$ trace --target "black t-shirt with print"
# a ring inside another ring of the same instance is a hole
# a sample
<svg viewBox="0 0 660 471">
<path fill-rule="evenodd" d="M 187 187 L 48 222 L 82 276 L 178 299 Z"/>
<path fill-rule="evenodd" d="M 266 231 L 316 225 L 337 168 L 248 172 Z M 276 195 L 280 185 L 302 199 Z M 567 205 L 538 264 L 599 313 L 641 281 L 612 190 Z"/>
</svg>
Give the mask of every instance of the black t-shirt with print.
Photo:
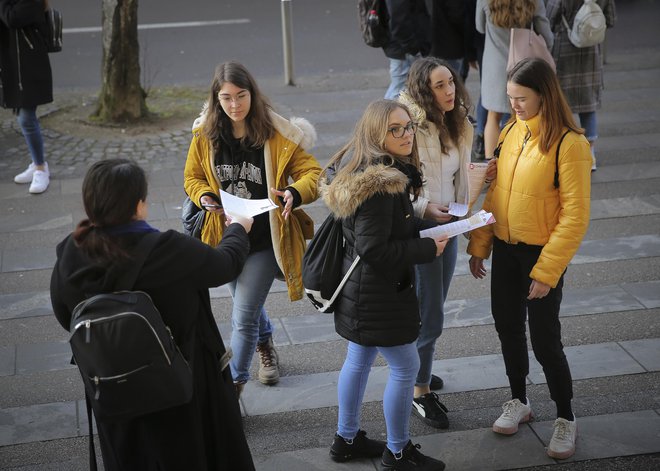
<svg viewBox="0 0 660 471">
<path fill-rule="evenodd" d="M 265 164 L 263 156 L 263 147 L 250 147 L 232 136 L 222 136 L 222 144 L 219 152 L 215 153 L 214 160 L 216 173 L 221 183 L 221 188 L 226 192 L 245 199 L 261 199 L 268 198 L 269 194 L 266 179 Z M 268 213 L 266 212 L 254 217 L 254 222 L 249 233 L 250 247 L 250 252 L 256 252 L 272 246 Z"/>
</svg>

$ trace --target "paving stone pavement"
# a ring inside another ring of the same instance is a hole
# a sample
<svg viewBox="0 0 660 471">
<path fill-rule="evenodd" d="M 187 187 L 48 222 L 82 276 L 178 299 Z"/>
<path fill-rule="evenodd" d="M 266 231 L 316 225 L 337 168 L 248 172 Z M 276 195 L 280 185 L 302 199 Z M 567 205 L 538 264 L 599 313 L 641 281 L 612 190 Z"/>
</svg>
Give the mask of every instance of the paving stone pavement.
<svg viewBox="0 0 660 471">
<path fill-rule="evenodd" d="M 438 343 L 433 371 L 446 381 L 440 398 L 449 407 L 450 429 L 439 433 L 411 417 L 411 433 L 424 452 L 444 460 L 452 470 L 532 469 L 660 469 L 660 84 L 660 51 L 609 51 L 603 109 L 599 112 L 598 171 L 593 174 L 591 227 L 568 271 L 562 313 L 563 336 L 574 377 L 575 410 L 580 426 L 577 454 L 564 465 L 544 455 L 555 413 L 541 372 L 532 355 L 528 389 L 537 419 L 512 437 L 499 437 L 489 430 L 508 394 L 498 342 L 489 313 L 488 280 L 474 281 L 466 273 L 467 256 L 461 253 L 447 303 L 446 328 Z M 13 184 L 10 178 L 25 165 L 26 148 L 10 113 L 0 110 L 0 470 L 81 470 L 87 467 L 86 422 L 82 386 L 76 369 L 68 365 L 67 336 L 53 318 L 48 293 L 48 281 L 55 258 L 54 247 L 83 216 L 80 194 L 81 176 L 92 161 L 117 155 L 132 156 L 149 171 L 150 222 L 161 229 L 179 229 L 183 166 L 189 141 L 189 129 L 174 129 L 136 138 L 91 139 L 45 131 L 53 180 L 47 194 L 29 197 L 25 187 Z M 378 470 L 377 461 L 365 460 L 340 465 L 329 460 L 327 452 L 336 424 L 336 381 L 345 353 L 345 342 L 334 333 L 331 316 L 317 313 L 307 301 L 288 303 L 281 283 L 273 284 L 266 306 L 276 325 L 275 338 L 282 365 L 282 381 L 272 388 L 250 381 L 241 400 L 247 434 L 259 471 Z M 264 79 L 264 89 L 284 116 L 303 115 L 315 124 L 320 137 L 315 152 L 323 164 L 344 141 L 367 102 L 381 96 L 387 83 L 386 70 L 344 76 L 339 87 L 313 77 L 303 78 L 294 90 Z M 370 378 L 361 423 L 371 436 L 383 438 L 385 429 L 380 400 L 388 369 L 379 358 Z M 225 339 L 230 338 L 230 300 L 225 286 L 211 290 L 215 316 Z M 318 201 L 307 209 L 319 224 L 328 210 Z M 474 95 L 478 86 L 471 75 L 467 86 Z M 57 102 L 38 111 L 46 114 L 57 110 Z M 361 83 L 361 88 L 345 89 L 345 83 Z"/>
</svg>

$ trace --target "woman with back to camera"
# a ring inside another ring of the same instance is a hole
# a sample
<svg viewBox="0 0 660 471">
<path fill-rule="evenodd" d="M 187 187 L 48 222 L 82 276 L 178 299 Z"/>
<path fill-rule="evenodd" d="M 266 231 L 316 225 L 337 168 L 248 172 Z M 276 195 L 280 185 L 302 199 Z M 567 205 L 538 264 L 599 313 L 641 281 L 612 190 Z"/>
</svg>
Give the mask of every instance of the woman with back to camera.
<svg viewBox="0 0 660 471">
<path fill-rule="evenodd" d="M 105 470 L 210 470 L 231 469 L 252 470 L 254 466 L 243 431 L 239 408 L 229 368 L 222 369 L 219 359 L 226 351 L 211 310 L 208 288 L 224 284 L 238 276 L 248 255 L 248 235 L 252 222 L 251 218 L 236 218 L 227 228 L 222 242 L 216 249 L 172 230 L 162 233 L 146 260 L 136 280 L 134 290 L 144 291 L 150 296 L 192 369 L 193 395 L 189 403 L 117 423 L 96 419 Z M 123 159 L 111 159 L 93 163 L 83 180 L 83 202 L 87 216 L 57 248 L 57 261 L 52 275 L 50 292 L 55 317 L 68 332 L 73 309 L 78 303 L 94 294 L 114 292 L 122 275 L 131 269 L 139 242 L 150 233 L 159 231 L 147 223 L 147 181 L 143 170 L 134 162 Z"/>
<path fill-rule="evenodd" d="M 565 271 L 587 230 L 589 224 L 591 155 L 588 142 L 574 120 L 554 72 L 546 62 L 540 59 L 523 59 L 508 74 L 507 90 L 513 115 L 500 136 L 501 147 L 496 179 L 489 189 L 483 208 L 493 213 L 496 223 L 471 232 L 468 248 L 470 271 L 476 279 L 486 275 L 483 260 L 493 253 L 491 284 L 491 309 L 500 341 L 512 397 L 503 406 L 503 413 L 493 424 L 494 432 L 509 435 L 517 432 L 519 423 L 529 420 L 532 415 L 531 404 L 526 395 L 526 379 L 529 369 L 525 324 L 527 317 L 534 355 L 543 368 L 552 400 L 556 403 L 557 417 L 547 452 L 552 458 L 563 459 L 573 456 L 577 434 L 577 426 L 571 403 L 573 394 L 571 373 L 563 348 L 559 315 Z"/>
<path fill-rule="evenodd" d="M 331 459 L 340 462 L 362 457 L 381 457 L 383 470 L 444 470 L 444 463 L 420 453 L 409 437 L 409 419 L 412 405 L 415 377 L 419 369 L 419 357 L 416 346 L 420 322 L 414 283 L 414 264 L 429 262 L 441 254 L 446 244 L 446 239 L 419 238 L 419 229 L 437 224 L 424 222 L 414 216 L 411 198 L 419 195 L 422 184 L 418 155 L 414 143 L 416 126 L 405 106 L 391 100 L 379 100 L 370 104 L 359 121 L 351 139 L 330 161 L 322 189 L 324 201 L 334 216 L 342 221 L 345 240 L 344 266 L 346 270 L 357 254 L 361 258 L 336 301 L 334 319 L 337 333 L 348 340 L 348 352 L 338 379 L 338 427 L 330 451 Z M 360 427 L 360 409 L 371 367 L 378 352 L 385 358 L 390 372 L 383 398 L 383 407 L 387 430 L 387 443 L 369 439 Z"/>
<path fill-rule="evenodd" d="M 553 43 L 553 37 L 545 11 L 544 0 L 478 0 L 475 22 L 477 30 L 486 36 L 482 61 L 483 67 L 481 85 L 481 95 L 482 105 L 488 112 L 484 135 L 485 159 L 492 159 L 500 129 L 500 123 L 504 115 L 510 112 L 509 105 L 506 94 L 507 63 L 508 59 L 511 28 L 524 28 L 528 29 L 533 26 L 534 31 L 541 35 L 550 49 Z"/>
<path fill-rule="evenodd" d="M 413 204 L 417 216 L 442 224 L 450 222 L 454 217 L 448 213 L 448 205 L 452 202 L 467 204 L 469 199 L 468 177 L 467 173 L 471 155 L 473 129 L 467 118 L 470 103 L 468 93 L 456 71 L 445 61 L 432 57 L 417 59 L 410 71 L 405 90 L 398 99 L 410 109 L 413 119 L 419 127 L 415 138 L 424 176 L 424 186 L 419 196 Z M 417 344 L 420 361 L 420 369 L 417 375 L 414 394 L 413 412 L 429 425 L 443 429 L 449 426 L 447 410 L 433 390 L 442 389 L 443 380 L 431 373 L 436 341 L 442 333 L 444 320 L 444 305 L 456 263 L 458 246 L 456 237 L 451 237 L 442 254 L 430 263 L 416 265 L 416 284 L 420 307 L 421 329 Z"/>
<path fill-rule="evenodd" d="M 200 240 L 215 247 L 223 237 L 225 216 L 219 190 L 247 199 L 262 199 L 275 195 L 283 208 L 256 215 L 250 235 L 250 254 L 241 275 L 228 285 L 233 299 L 231 345 L 233 354 L 230 365 L 239 395 L 249 378 L 249 369 L 256 346 L 260 358 L 259 381 L 270 386 L 279 381 L 278 357 L 272 340 L 273 326 L 264 308 L 266 297 L 276 276 L 282 274 L 287 285 L 289 298 L 293 301 L 303 298 L 301 268 L 306 242 L 313 235 L 313 222 L 298 206 L 316 200 L 318 179 L 321 169 L 315 158 L 305 150 L 311 147 L 316 136 L 313 127 L 303 118 L 288 120 L 275 113 L 253 78 L 244 66 L 236 62 L 226 62 L 217 66 L 206 108 L 193 126 L 193 136 L 184 171 L 184 187 L 193 202 L 207 211 Z"/>
</svg>

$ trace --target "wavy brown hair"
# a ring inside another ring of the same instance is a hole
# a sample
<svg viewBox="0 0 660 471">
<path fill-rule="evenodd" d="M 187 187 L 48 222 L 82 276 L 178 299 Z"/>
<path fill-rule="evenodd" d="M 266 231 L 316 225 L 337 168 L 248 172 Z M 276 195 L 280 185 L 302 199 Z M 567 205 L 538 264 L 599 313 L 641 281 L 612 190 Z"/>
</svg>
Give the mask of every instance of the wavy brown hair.
<svg viewBox="0 0 660 471">
<path fill-rule="evenodd" d="M 488 5 L 490 12 L 490 20 L 496 26 L 507 28 L 528 28 L 532 22 L 536 8 L 536 0 L 488 0 Z"/>
<path fill-rule="evenodd" d="M 469 94 L 461 78 L 446 61 L 433 57 L 425 57 L 416 60 L 411 67 L 407 80 L 406 86 L 409 96 L 425 111 L 427 120 L 433 122 L 438 129 L 442 152 L 448 155 L 448 145 L 451 141 L 456 146 L 465 133 L 465 126 L 470 104 Z M 443 113 L 437 105 L 432 89 L 430 75 L 438 67 L 445 67 L 451 72 L 455 86 L 455 105 L 453 110 Z"/>
<path fill-rule="evenodd" d="M 405 160 L 399 157 L 391 155 L 385 148 L 385 140 L 388 130 L 389 117 L 392 111 L 401 108 L 411 117 L 411 113 L 405 105 L 392 100 L 381 99 L 370 103 L 355 127 L 352 137 L 331 159 L 324 172 L 331 167 L 337 168 L 337 174 L 350 174 L 364 169 L 369 166 L 379 163 L 390 165 L 397 161 L 403 164 L 412 164 L 419 172 L 420 168 L 420 162 L 415 139 L 413 143 L 413 148 L 409 159 Z M 420 195 L 421 187 L 417 188 L 411 187 L 411 191 L 415 198 Z M 347 161 L 341 161 L 346 155 Z"/>
<path fill-rule="evenodd" d="M 547 153 L 553 144 L 558 141 L 566 128 L 582 135 L 585 131 L 576 124 L 574 117 L 562 91 L 559 81 L 555 73 L 545 60 L 534 58 L 526 58 L 517 63 L 507 76 L 507 81 L 533 90 L 540 95 L 541 99 L 539 113 L 541 117 L 540 124 L 540 148 L 542 152 Z M 515 113 L 512 109 L 509 124 L 516 121 Z"/>
<path fill-rule="evenodd" d="M 223 111 L 218 95 L 223 85 L 228 82 L 238 87 L 246 90 L 250 93 L 251 101 L 250 109 L 245 119 L 246 125 L 246 134 L 241 140 L 243 144 L 258 148 L 263 147 L 274 134 L 274 126 L 269 114 L 272 108 L 266 96 L 262 94 L 255 80 L 246 68 L 240 63 L 232 61 L 219 64 L 216 68 L 207 103 L 208 107 L 205 120 L 201 131 L 209 140 L 216 151 L 220 147 L 221 136 L 230 136 L 232 129 L 232 119 Z"/>
</svg>

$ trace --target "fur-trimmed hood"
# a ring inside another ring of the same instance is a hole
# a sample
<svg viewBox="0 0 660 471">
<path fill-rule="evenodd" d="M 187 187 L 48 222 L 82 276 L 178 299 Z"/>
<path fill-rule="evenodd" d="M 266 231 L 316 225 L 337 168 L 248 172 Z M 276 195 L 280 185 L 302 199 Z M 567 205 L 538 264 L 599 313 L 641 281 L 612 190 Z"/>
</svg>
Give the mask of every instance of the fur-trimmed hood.
<svg viewBox="0 0 660 471">
<path fill-rule="evenodd" d="M 408 93 L 406 89 L 400 92 L 398 99 L 399 103 L 405 105 L 409 110 L 411 114 L 411 119 L 419 125 L 419 126 L 424 127 L 427 122 L 427 118 L 425 110 L 418 104 L 414 100 Z"/>
<path fill-rule="evenodd" d="M 405 191 L 409 183 L 408 177 L 397 168 L 380 164 L 368 166 L 365 170 L 357 173 L 337 175 L 329 182 L 324 180 L 319 187 L 323 200 L 333 214 L 338 218 L 344 219 L 352 216 L 363 202 L 377 194 L 397 194 Z"/>
<path fill-rule="evenodd" d="M 313 148 L 317 139 L 317 134 L 313 125 L 307 119 L 300 117 L 292 117 L 288 120 L 273 111 L 270 111 L 270 116 L 276 131 L 286 138 L 308 151 Z M 204 102 L 200 115 L 193 121 L 192 131 L 202 126 L 206 118 L 208 107 L 208 102 Z"/>
</svg>

